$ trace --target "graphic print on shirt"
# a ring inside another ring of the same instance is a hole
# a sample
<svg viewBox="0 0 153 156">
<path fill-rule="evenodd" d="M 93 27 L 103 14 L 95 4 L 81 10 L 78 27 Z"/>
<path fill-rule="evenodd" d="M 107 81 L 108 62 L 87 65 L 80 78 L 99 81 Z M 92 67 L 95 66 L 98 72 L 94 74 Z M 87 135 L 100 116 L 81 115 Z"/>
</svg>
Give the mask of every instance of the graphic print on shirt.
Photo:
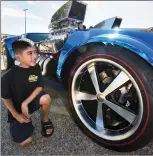
<svg viewBox="0 0 153 156">
<path fill-rule="evenodd" d="M 38 80 L 38 76 L 34 75 L 30 75 L 28 81 L 30 82 L 34 82 Z"/>
</svg>

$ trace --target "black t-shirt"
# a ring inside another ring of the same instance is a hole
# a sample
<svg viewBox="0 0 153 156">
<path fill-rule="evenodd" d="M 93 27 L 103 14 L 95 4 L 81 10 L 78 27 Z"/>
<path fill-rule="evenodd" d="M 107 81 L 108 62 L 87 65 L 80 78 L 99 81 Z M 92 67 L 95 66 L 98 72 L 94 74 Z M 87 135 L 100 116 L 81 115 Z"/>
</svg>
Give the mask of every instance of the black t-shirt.
<svg viewBox="0 0 153 156">
<path fill-rule="evenodd" d="M 7 73 L 2 76 L 1 81 L 1 94 L 2 98 L 7 99 L 12 99 L 14 106 L 18 113 L 21 113 L 21 105 L 24 100 L 29 97 L 34 90 L 38 87 L 43 87 L 43 85 L 41 79 L 41 70 L 39 65 L 36 65 L 36 66 L 28 68 L 24 68 L 17 66 L 12 67 Z M 14 118 L 10 112 L 8 110 L 8 122 L 10 122 L 15 119 Z"/>
</svg>

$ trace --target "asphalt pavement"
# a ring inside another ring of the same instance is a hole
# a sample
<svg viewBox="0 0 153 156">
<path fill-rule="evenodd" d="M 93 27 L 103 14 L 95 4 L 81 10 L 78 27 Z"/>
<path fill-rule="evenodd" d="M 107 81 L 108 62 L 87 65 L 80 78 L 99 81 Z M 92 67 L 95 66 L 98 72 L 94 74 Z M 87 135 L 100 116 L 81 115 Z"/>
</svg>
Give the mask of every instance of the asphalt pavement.
<svg viewBox="0 0 153 156">
<path fill-rule="evenodd" d="M 46 85 L 45 89 L 52 97 L 52 104 L 50 116 L 55 128 L 55 130 L 53 134 L 50 138 L 46 138 L 42 137 L 40 131 L 41 131 L 40 122 L 40 111 L 38 111 L 31 116 L 34 126 L 35 126 L 34 137 L 35 142 L 30 147 L 22 148 L 17 144 L 12 141 L 9 132 L 9 126 L 7 123 L 7 111 L 3 103 L 2 102 L 1 109 L 1 155 L 143 155 L 153 155 L 153 141 L 145 147 L 139 150 L 133 152 L 127 153 L 120 153 L 110 150 L 107 149 L 101 146 L 94 142 L 83 133 L 74 122 L 70 116 L 67 110 L 68 102 L 67 98 L 67 94 L 64 92 L 60 92 Z"/>
</svg>

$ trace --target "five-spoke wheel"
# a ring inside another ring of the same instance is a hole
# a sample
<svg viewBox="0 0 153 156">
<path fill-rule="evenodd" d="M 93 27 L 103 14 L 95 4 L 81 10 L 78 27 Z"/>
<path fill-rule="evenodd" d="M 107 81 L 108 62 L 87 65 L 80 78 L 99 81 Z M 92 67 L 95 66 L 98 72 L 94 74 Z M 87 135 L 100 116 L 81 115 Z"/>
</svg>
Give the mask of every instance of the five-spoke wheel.
<svg viewBox="0 0 153 156">
<path fill-rule="evenodd" d="M 153 137 L 152 131 L 153 129 L 153 91 L 152 84 L 153 72 L 151 67 L 143 60 L 132 52 L 126 49 L 120 47 L 110 46 L 96 46 L 93 48 L 87 48 L 87 52 L 78 59 L 71 70 L 70 74 L 69 87 L 69 97 L 71 113 L 79 127 L 90 137 L 102 145 L 108 148 L 119 151 L 132 151 L 140 148 L 146 145 Z"/>
</svg>

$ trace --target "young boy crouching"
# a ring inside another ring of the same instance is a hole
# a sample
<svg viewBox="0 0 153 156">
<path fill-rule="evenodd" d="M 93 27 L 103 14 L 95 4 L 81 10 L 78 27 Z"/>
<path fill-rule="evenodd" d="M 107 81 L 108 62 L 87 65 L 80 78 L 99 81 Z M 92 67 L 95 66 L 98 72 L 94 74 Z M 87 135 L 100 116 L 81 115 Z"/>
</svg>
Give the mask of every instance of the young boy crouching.
<svg viewBox="0 0 153 156">
<path fill-rule="evenodd" d="M 42 113 L 42 135 L 47 137 L 52 135 L 54 129 L 51 121 L 48 116 L 50 109 L 51 99 L 49 95 L 43 91 L 43 85 L 41 79 L 41 71 L 40 66 L 36 64 L 37 56 L 37 51 L 32 41 L 22 39 L 18 39 L 12 43 L 12 48 L 14 52 L 16 59 L 20 62 L 20 66 L 14 66 L 1 78 L 1 82 L 2 86 L 1 89 L 1 93 L 3 101 L 6 106 L 8 110 L 8 121 L 10 124 L 10 133 L 14 141 L 19 144 L 23 147 L 28 145 L 32 143 L 32 136 L 34 129 L 34 127 L 30 118 L 30 114 L 37 110 L 41 107 Z"/>
</svg>

